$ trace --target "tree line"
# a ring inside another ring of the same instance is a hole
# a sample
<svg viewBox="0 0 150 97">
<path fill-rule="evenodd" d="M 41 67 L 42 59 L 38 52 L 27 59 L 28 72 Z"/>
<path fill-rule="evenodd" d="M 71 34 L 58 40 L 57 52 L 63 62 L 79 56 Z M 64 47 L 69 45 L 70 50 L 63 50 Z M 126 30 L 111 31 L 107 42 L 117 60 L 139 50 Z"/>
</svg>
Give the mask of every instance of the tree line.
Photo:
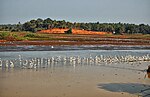
<svg viewBox="0 0 150 97">
<path fill-rule="evenodd" d="M 25 31 L 36 32 L 42 30 L 54 28 L 66 28 L 73 29 L 71 28 L 78 29 L 93 31 L 98 31 L 111 32 L 115 32 L 117 34 L 127 33 L 130 34 L 140 33 L 145 34 L 150 34 L 150 26 L 145 24 L 141 24 L 137 25 L 136 24 L 120 23 L 121 22 L 117 23 L 98 23 L 100 22 L 92 23 L 81 23 L 73 22 L 75 23 L 64 21 L 66 20 L 56 21 L 58 20 L 53 20 L 49 18 L 43 20 L 39 18 L 35 20 L 31 20 L 26 22 L 22 24 L 20 22 L 17 24 L 12 24 L 14 25 L 9 24 L 5 25 L 0 25 L 0 31 Z"/>
</svg>

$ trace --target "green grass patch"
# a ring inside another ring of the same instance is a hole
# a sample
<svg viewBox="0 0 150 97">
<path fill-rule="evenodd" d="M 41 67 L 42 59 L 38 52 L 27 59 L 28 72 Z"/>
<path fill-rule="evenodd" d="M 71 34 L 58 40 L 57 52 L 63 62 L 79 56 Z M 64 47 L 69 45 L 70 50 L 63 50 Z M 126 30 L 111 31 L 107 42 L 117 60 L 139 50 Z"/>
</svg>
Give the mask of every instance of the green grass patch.
<svg viewBox="0 0 150 97">
<path fill-rule="evenodd" d="M 69 34 L 47 34 L 39 33 L 23 32 L 8 32 L 4 31 L 6 32 L 2 31 L 4 32 L 0 32 L 0 39 L 3 40 L 13 41 L 30 40 L 54 40 L 58 41 L 56 40 L 60 41 L 58 40 L 63 41 L 96 41 L 93 39 L 106 38 L 117 38 L 132 39 L 146 39 L 150 40 L 150 34 L 132 34 L 116 35 L 112 35 L 108 34 L 104 35 L 85 35 Z"/>
<path fill-rule="evenodd" d="M 32 33 L 29 33 L 24 36 L 25 37 L 34 38 L 38 35 L 36 35 Z"/>
<path fill-rule="evenodd" d="M 0 32 L 0 39 L 4 39 L 8 37 L 9 36 L 9 32 Z"/>
</svg>

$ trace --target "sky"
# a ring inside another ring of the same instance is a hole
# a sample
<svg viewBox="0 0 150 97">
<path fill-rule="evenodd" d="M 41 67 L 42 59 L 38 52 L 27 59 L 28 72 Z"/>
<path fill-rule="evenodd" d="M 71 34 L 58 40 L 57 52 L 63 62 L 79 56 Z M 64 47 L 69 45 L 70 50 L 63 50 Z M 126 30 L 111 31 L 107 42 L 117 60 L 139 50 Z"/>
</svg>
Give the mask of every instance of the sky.
<svg viewBox="0 0 150 97">
<path fill-rule="evenodd" d="M 142 24 L 142 23 L 150 25 L 150 0 L 0 0 L 0 24 L 16 24 L 19 22 L 23 23 L 32 19 L 42 18 L 43 19 L 50 18 L 54 20 L 65 20 L 71 22 L 91 22 L 110 23 L 119 23 L 117 22 L 125 23 Z"/>
</svg>

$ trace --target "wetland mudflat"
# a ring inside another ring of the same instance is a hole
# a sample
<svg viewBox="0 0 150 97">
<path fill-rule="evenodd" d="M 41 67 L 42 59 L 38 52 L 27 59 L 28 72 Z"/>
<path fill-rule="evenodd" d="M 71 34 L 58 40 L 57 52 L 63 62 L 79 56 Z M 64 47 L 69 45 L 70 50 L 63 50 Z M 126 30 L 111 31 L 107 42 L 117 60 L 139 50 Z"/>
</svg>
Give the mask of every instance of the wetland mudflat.
<svg viewBox="0 0 150 97">
<path fill-rule="evenodd" d="M 149 97 L 150 89 L 149 91 L 150 85 L 150 81 L 149 76 L 146 71 L 149 64 L 150 66 L 150 61 L 146 60 L 123 62 L 115 61 L 117 62 L 109 62 L 107 58 L 113 58 L 117 55 L 118 58 L 121 58 L 121 56 L 125 56 L 123 58 L 130 55 L 134 58 L 138 58 L 142 57 L 149 58 L 150 50 L 75 50 L 73 51 L 34 51 L 4 52 L 0 52 L 0 57 L 3 65 L 6 65 L 6 60 L 14 62 L 15 67 L 8 67 L 2 66 L 0 69 L 0 97 L 58 97 L 109 97 L 113 95 L 116 97 L 134 97 L 148 95 Z M 43 67 L 28 68 L 22 68 L 15 65 L 21 64 L 16 62 L 19 58 L 21 55 L 22 62 L 29 61 L 35 58 L 43 59 L 43 58 L 47 59 L 51 59 L 49 65 L 47 60 L 42 63 L 47 65 L 43 68 Z M 96 63 L 96 56 L 100 57 L 102 56 L 107 60 L 100 62 Z M 73 61 L 64 61 L 64 58 L 69 58 L 66 60 L 73 60 L 72 57 L 77 59 Z M 63 61 L 58 59 L 63 57 Z M 82 58 L 90 59 L 87 61 Z M 78 62 L 77 58 L 82 60 Z M 52 64 L 52 57 L 54 61 Z M 57 58 L 58 61 L 54 60 Z"/>
</svg>

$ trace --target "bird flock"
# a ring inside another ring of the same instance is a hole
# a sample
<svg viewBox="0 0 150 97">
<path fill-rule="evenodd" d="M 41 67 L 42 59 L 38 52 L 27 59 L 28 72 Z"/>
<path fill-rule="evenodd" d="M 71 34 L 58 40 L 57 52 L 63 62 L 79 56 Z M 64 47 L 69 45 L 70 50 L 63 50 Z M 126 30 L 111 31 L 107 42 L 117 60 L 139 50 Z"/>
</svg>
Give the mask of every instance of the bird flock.
<svg viewBox="0 0 150 97">
<path fill-rule="evenodd" d="M 147 55 L 139 56 L 127 55 L 123 56 L 119 55 L 111 56 L 97 55 L 99 56 L 92 56 L 90 55 L 86 57 L 76 56 L 68 56 L 70 57 L 64 56 L 59 56 L 46 58 L 40 57 L 42 58 L 34 58 L 26 59 L 22 57 L 24 56 L 19 55 L 18 58 L 12 60 L 8 60 L 0 58 L 0 68 L 26 68 L 30 69 L 35 68 L 42 68 L 58 66 L 65 65 L 77 66 L 78 65 L 93 65 L 110 64 L 114 63 L 131 62 L 135 62 L 150 61 L 150 56 L 148 53 Z"/>
</svg>

